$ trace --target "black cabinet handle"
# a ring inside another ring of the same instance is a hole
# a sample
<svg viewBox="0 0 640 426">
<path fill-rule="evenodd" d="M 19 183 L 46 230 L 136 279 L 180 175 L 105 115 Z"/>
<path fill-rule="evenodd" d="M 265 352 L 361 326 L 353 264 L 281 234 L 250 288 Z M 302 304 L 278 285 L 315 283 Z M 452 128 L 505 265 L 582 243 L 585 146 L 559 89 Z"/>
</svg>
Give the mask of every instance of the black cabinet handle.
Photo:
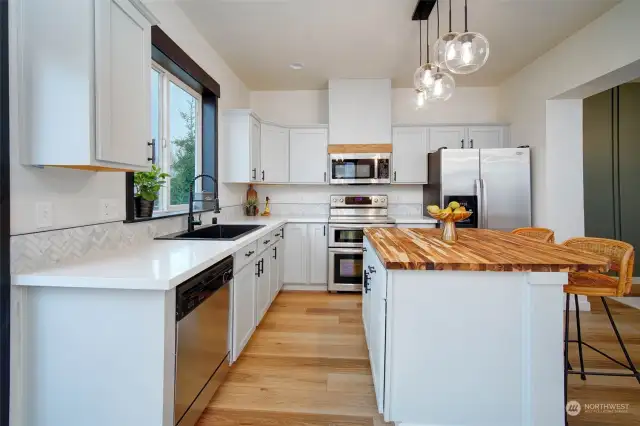
<svg viewBox="0 0 640 426">
<path fill-rule="evenodd" d="M 326 236 L 326 225 L 323 225 L 323 236 Z"/>
<path fill-rule="evenodd" d="M 265 179 L 265 173 L 263 169 L 262 174 L 262 181 L 266 180 Z"/>
<path fill-rule="evenodd" d="M 370 291 L 369 280 L 369 274 L 366 272 L 368 271 L 364 271 L 364 284 L 363 282 L 365 293 L 367 293 Z"/>
<path fill-rule="evenodd" d="M 398 172 L 394 171 L 394 182 L 397 181 L 397 173 Z"/>
<path fill-rule="evenodd" d="M 324 182 L 328 181 L 327 180 L 327 172 L 324 172 Z"/>
<path fill-rule="evenodd" d="M 370 273 L 376 273 L 376 271 L 374 267 L 372 266 L 368 266 L 368 269 Z"/>
<path fill-rule="evenodd" d="M 279 232 L 278 234 L 274 234 L 275 237 L 280 237 L 281 235 Z"/>
<path fill-rule="evenodd" d="M 155 150 L 155 144 L 156 142 L 154 137 L 152 140 L 152 141 L 147 143 L 148 146 L 152 146 L 151 147 L 152 152 L 151 157 L 148 157 L 147 160 L 152 162 L 152 164 L 154 164 L 156 163 Z"/>
<path fill-rule="evenodd" d="M 464 146 L 464 139 L 462 139 L 461 142 L 461 147 L 463 150 Z"/>
<path fill-rule="evenodd" d="M 256 252 L 253 251 L 250 251 L 246 253 L 245 254 L 246 257 L 249 257 Z"/>
<path fill-rule="evenodd" d="M 473 148 L 473 139 L 470 139 L 470 148 Z"/>
<path fill-rule="evenodd" d="M 274 252 L 274 256 L 273 259 L 277 259 L 277 247 L 275 247 L 273 248 Z"/>
<path fill-rule="evenodd" d="M 285 237 L 284 228 L 285 230 L 284 226 L 281 230 L 281 236 L 283 240 Z"/>
<path fill-rule="evenodd" d="M 254 179 L 255 181 L 256 177 L 256 173 L 257 169 L 255 168 L 253 169 L 252 170 L 252 179 Z"/>
<path fill-rule="evenodd" d="M 367 250 L 367 248 L 365 247 L 363 247 L 363 252 L 366 252 Z"/>
<path fill-rule="evenodd" d="M 261 274 L 260 267 L 260 262 L 259 260 L 256 264 L 257 270 L 255 275 L 258 277 L 260 277 L 260 272 Z"/>
<path fill-rule="evenodd" d="M 270 241 L 271 240 L 264 240 L 263 244 L 267 245 Z"/>
<path fill-rule="evenodd" d="M 260 261 L 260 273 L 263 274 L 264 272 L 264 258 L 261 258 Z"/>
</svg>

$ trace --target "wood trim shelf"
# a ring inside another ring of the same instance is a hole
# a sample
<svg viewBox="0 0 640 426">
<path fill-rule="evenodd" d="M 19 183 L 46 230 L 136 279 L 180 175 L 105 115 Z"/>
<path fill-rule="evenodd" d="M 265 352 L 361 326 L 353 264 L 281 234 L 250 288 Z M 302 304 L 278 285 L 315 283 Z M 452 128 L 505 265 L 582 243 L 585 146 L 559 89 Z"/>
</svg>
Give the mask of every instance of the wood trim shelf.
<svg viewBox="0 0 640 426">
<path fill-rule="evenodd" d="M 392 153 L 392 144 L 335 144 L 333 145 L 328 145 L 328 153 L 331 154 L 358 153 Z"/>
<path fill-rule="evenodd" d="M 132 172 L 135 170 L 130 169 L 114 167 L 109 167 L 93 165 L 47 165 L 44 167 L 52 167 L 65 168 L 79 170 L 99 172 Z"/>
</svg>

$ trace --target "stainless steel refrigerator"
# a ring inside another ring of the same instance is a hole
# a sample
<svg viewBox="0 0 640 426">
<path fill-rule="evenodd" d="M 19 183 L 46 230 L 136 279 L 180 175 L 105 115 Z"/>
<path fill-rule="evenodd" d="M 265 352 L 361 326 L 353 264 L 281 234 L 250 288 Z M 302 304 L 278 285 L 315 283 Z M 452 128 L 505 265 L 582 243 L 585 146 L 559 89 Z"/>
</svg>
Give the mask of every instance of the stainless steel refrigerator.
<svg viewBox="0 0 640 426">
<path fill-rule="evenodd" d="M 468 220 L 457 225 L 461 227 L 474 227 L 509 231 L 519 227 L 531 226 L 531 173 L 529 148 L 479 149 L 450 149 L 442 148 L 436 152 L 428 154 L 428 184 L 423 186 L 423 214 L 427 216 L 426 205 L 437 204 L 444 207 L 451 201 L 458 201 L 474 212 Z"/>
</svg>

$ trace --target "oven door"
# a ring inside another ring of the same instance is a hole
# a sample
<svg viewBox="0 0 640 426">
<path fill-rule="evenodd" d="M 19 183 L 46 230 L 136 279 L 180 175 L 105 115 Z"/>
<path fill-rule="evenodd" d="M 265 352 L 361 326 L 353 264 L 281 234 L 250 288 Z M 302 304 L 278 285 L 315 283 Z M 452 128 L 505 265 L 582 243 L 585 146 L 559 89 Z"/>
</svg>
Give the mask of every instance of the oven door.
<svg viewBox="0 0 640 426">
<path fill-rule="evenodd" d="M 363 263 L 363 253 L 362 248 L 355 248 L 351 249 L 345 248 L 329 248 L 329 275 L 328 290 L 332 292 L 341 291 L 362 292 Z"/>
</svg>

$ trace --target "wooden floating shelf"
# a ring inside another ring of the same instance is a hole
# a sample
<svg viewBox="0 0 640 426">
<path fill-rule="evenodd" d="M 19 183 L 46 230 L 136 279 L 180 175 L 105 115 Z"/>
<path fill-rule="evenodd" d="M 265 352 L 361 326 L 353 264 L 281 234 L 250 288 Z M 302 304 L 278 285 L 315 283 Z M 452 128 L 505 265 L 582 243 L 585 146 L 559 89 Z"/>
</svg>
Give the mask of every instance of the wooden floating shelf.
<svg viewBox="0 0 640 426">
<path fill-rule="evenodd" d="M 328 153 L 331 154 L 364 153 L 392 153 L 392 144 L 336 144 L 334 145 L 328 145 Z"/>
</svg>

